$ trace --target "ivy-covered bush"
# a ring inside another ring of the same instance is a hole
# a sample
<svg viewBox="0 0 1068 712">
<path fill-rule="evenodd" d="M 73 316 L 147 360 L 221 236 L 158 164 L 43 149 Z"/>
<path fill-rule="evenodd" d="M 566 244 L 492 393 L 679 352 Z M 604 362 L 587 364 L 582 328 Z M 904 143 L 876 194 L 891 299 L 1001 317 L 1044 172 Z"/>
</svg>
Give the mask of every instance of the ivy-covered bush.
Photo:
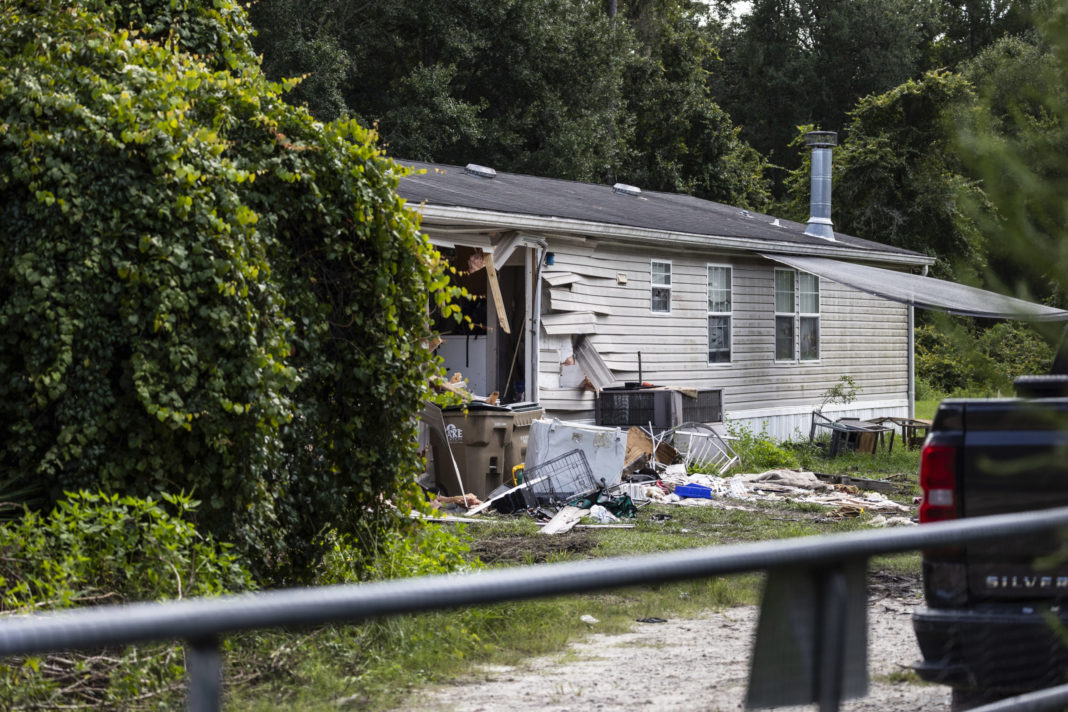
<svg viewBox="0 0 1068 712">
<path fill-rule="evenodd" d="M 250 554 L 258 572 L 279 579 L 302 576 L 320 549 L 319 532 L 332 528 L 343 534 L 392 519 L 384 500 L 402 503 L 419 461 L 412 445 L 413 415 L 435 364 L 426 348 L 428 291 L 444 300 L 446 282 L 433 251 L 394 189 L 402 169 L 381 154 L 374 134 L 351 121 L 322 124 L 283 100 L 283 86 L 265 81 L 250 50 L 244 11 L 231 0 L 19 0 L 0 7 L 0 349 L 0 489 L 39 486 L 54 502 L 63 491 L 84 489 L 143 496 L 185 490 L 203 500 L 197 522 Z"/>
</svg>

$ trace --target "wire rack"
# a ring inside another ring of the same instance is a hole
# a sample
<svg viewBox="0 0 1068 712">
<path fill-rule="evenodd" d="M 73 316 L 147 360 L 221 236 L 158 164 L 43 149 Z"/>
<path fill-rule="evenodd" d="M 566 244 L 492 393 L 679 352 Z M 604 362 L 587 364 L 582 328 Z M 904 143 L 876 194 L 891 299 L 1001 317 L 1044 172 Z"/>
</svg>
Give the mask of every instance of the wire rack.
<svg viewBox="0 0 1068 712">
<path fill-rule="evenodd" d="M 538 505 L 559 506 L 576 497 L 596 489 L 598 485 L 584 452 L 576 449 L 531 468 L 524 473 L 524 481 L 528 484 L 524 491 L 528 506 L 532 507 Z"/>
</svg>

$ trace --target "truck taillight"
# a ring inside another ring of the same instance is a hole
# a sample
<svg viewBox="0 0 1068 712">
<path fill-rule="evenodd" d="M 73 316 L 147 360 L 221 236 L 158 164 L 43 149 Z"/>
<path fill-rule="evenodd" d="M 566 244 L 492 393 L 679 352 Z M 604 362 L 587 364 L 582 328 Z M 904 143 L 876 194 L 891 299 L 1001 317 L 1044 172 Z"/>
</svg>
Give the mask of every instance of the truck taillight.
<svg viewBox="0 0 1068 712">
<path fill-rule="evenodd" d="M 919 480 L 923 495 L 919 511 L 920 523 L 954 519 L 958 517 L 956 482 L 956 447 L 928 443 L 922 450 Z"/>
</svg>

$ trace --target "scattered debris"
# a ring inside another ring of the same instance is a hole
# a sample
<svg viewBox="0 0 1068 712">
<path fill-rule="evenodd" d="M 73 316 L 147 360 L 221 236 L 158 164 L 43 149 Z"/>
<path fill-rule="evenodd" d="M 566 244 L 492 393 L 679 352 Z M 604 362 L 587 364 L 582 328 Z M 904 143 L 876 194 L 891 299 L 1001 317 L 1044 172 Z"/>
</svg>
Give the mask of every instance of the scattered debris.
<svg viewBox="0 0 1068 712">
<path fill-rule="evenodd" d="M 585 614 L 580 617 L 580 621 L 581 621 L 589 625 L 594 625 L 599 623 L 600 621 L 591 615 Z"/>
<path fill-rule="evenodd" d="M 620 522 L 620 519 L 610 512 L 603 506 L 599 504 L 595 504 L 589 511 L 589 516 L 598 522 L 604 524 Z"/>
<path fill-rule="evenodd" d="M 905 491 L 907 483 L 784 469 L 723 476 L 739 460 L 724 437 L 706 424 L 690 423 L 660 431 L 635 427 L 626 430 L 530 417 L 527 462 L 502 472 L 499 464 L 493 464 L 498 487 L 483 494 L 474 485 L 490 484 L 487 476 L 464 472 L 464 465 L 491 459 L 469 453 L 465 458 L 453 457 L 455 446 L 438 409 L 428 407 L 424 419 L 432 444 L 439 446 L 444 441 L 438 468 L 443 478 L 462 488 L 470 480 L 481 503 L 465 513 L 469 519 L 491 508 L 501 513 L 524 512 L 542 525 L 542 533 L 555 536 L 577 527 L 633 527 L 619 521 L 634 516 L 638 507 L 651 503 L 756 511 L 753 503 L 761 501 L 788 501 L 815 504 L 826 508 L 828 517 L 844 518 L 876 513 L 872 526 L 911 526 L 913 509 L 885 496 Z M 484 402 L 498 400 L 495 392 L 481 402 L 480 408 L 507 410 Z M 473 432 L 478 421 L 464 422 L 462 427 Z M 583 517 L 590 517 L 596 524 L 578 524 Z M 449 499 L 472 504 L 461 495 Z M 692 473 L 695 468 L 714 474 Z M 538 404 L 529 404 L 540 415 Z M 654 517 L 662 522 L 669 514 Z M 462 382 L 458 373 L 451 381 Z M 457 516 L 446 521 L 462 521 Z M 486 411 L 493 418 L 497 411 Z"/>
<path fill-rule="evenodd" d="M 541 529 L 539 533 L 549 535 L 564 533 L 571 530 L 583 517 L 590 513 L 590 510 L 572 506 L 567 506 L 562 509 Z"/>
<path fill-rule="evenodd" d="M 654 624 L 659 623 L 666 623 L 667 619 L 656 617 L 648 617 L 636 619 L 637 622 L 646 623 L 650 623 Z"/>
</svg>

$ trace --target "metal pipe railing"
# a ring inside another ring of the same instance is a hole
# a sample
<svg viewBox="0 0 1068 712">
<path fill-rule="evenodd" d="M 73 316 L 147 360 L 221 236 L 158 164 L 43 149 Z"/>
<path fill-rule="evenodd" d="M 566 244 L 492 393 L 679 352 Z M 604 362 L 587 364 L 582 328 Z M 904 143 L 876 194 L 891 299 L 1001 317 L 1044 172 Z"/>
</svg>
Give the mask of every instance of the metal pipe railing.
<svg viewBox="0 0 1068 712">
<path fill-rule="evenodd" d="M 21 655 L 154 641 L 185 640 L 190 652 L 190 710 L 218 710 L 220 683 L 218 637 L 241 631 L 288 626 L 360 621 L 384 616 L 587 592 L 651 583 L 660 583 L 782 568 L 824 568 L 852 560 L 865 560 L 873 556 L 1030 534 L 1068 526 L 1068 507 L 1047 510 L 997 515 L 894 530 L 873 530 L 597 560 L 587 560 L 454 575 L 276 591 L 169 602 L 103 606 L 0 620 L 0 656 Z"/>
</svg>

